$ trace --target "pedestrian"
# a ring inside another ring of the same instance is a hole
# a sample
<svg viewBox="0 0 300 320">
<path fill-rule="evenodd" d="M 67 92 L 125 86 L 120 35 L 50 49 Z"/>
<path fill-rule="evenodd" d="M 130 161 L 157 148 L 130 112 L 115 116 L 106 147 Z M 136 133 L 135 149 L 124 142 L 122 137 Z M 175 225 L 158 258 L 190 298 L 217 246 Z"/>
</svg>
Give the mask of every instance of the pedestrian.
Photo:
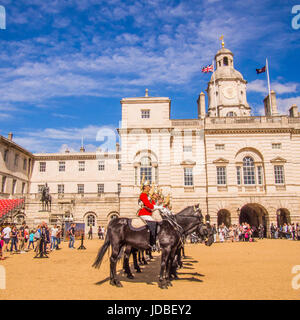
<svg viewBox="0 0 300 320">
<path fill-rule="evenodd" d="M 98 235 L 99 239 L 101 239 L 101 235 L 102 229 L 100 225 L 98 228 Z"/>
<path fill-rule="evenodd" d="M 28 250 L 30 249 L 31 243 L 34 251 L 34 237 L 35 233 L 34 230 L 31 230 L 29 234 L 29 239 Z"/>
<path fill-rule="evenodd" d="M 60 250 L 59 246 L 61 242 L 62 232 L 62 230 L 60 226 L 58 226 L 57 229 L 58 229 L 56 237 L 57 239 L 57 243 L 56 250 Z"/>
<path fill-rule="evenodd" d="M 50 249 L 51 251 L 55 249 L 57 245 L 57 231 L 58 233 L 57 225 L 53 225 L 55 226 L 51 229 L 51 244 Z"/>
<path fill-rule="evenodd" d="M 11 229 L 9 226 L 6 226 L 3 230 L 3 235 L 4 233 L 3 238 L 5 247 L 5 251 L 7 252 L 9 251 L 8 247 L 10 240 L 10 235 L 12 230 Z M 3 249 L 4 251 L 4 248 Z"/>
<path fill-rule="evenodd" d="M 70 241 L 69 242 L 69 248 L 75 249 L 74 245 L 75 239 L 75 226 L 76 226 L 75 224 L 71 224 L 71 226 L 69 230 Z"/>
<path fill-rule="evenodd" d="M 88 232 L 88 239 L 91 239 L 92 241 L 93 237 L 93 231 L 92 226 L 91 224 Z"/>
<path fill-rule="evenodd" d="M 10 250 L 11 254 L 13 251 L 13 247 L 15 247 L 15 252 L 18 252 L 17 246 L 18 240 L 18 232 L 16 227 L 14 225 L 13 227 L 10 235 L 11 241 L 11 246 Z"/>
</svg>

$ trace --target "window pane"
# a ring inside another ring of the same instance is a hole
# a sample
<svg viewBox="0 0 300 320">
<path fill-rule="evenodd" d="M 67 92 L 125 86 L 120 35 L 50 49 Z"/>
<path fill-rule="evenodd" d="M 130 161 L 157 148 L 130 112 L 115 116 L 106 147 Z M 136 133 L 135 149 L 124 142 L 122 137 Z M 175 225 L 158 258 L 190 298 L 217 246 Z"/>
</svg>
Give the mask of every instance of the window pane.
<svg viewBox="0 0 300 320">
<path fill-rule="evenodd" d="M 98 170 L 100 171 L 104 171 L 105 169 L 105 165 L 104 161 L 98 161 Z"/>
<path fill-rule="evenodd" d="M 226 185 L 226 167 L 217 167 L 217 184 L 220 185 Z"/>
<path fill-rule="evenodd" d="M 187 186 L 193 186 L 193 169 L 191 168 L 184 168 L 184 185 Z"/>
<path fill-rule="evenodd" d="M 257 168 L 258 174 L 258 184 L 260 184 L 261 185 L 263 180 L 262 179 L 262 166 L 258 166 Z"/>
<path fill-rule="evenodd" d="M 85 171 L 85 161 L 80 161 L 78 162 L 79 164 L 79 171 Z"/>
<path fill-rule="evenodd" d="M 46 170 L 46 162 L 42 162 L 38 163 L 40 164 L 40 172 L 45 172 Z"/>
<path fill-rule="evenodd" d="M 237 184 L 240 185 L 241 183 L 241 167 L 236 167 L 237 175 Z"/>
<path fill-rule="evenodd" d="M 255 184 L 255 173 L 254 162 L 252 158 L 250 157 L 245 157 L 243 160 L 243 168 L 244 184 L 247 185 L 251 185 Z"/>
<path fill-rule="evenodd" d="M 98 191 L 99 195 L 100 193 L 104 193 L 104 184 L 98 184 Z"/>
<path fill-rule="evenodd" d="M 283 166 L 281 165 L 277 165 L 279 166 L 274 166 L 275 182 L 277 184 L 283 184 L 284 182 L 284 175 Z"/>
<path fill-rule="evenodd" d="M 78 184 L 78 193 L 84 193 L 84 185 L 82 184 Z"/>
</svg>

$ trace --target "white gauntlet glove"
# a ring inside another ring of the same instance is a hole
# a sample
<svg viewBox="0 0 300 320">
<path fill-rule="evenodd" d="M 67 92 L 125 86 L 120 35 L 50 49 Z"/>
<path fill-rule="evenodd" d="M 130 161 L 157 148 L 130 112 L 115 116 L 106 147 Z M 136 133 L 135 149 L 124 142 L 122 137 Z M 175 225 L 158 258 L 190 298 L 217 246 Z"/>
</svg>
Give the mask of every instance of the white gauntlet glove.
<svg viewBox="0 0 300 320">
<path fill-rule="evenodd" d="M 161 210 L 164 208 L 162 206 L 158 205 L 154 205 L 154 210 L 159 209 L 157 210 Z"/>
</svg>

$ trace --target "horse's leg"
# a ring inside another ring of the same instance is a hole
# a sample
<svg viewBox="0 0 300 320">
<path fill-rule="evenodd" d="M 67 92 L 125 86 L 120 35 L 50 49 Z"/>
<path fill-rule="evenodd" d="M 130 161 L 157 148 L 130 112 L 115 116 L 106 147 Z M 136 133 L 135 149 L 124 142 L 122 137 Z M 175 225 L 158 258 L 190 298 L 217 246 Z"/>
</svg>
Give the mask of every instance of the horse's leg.
<svg viewBox="0 0 300 320">
<path fill-rule="evenodd" d="M 133 260 L 134 264 L 134 268 L 135 268 L 137 273 L 141 273 L 141 270 L 138 264 L 137 256 L 137 252 L 138 250 L 134 248 L 132 248 Z"/>
<path fill-rule="evenodd" d="M 144 265 L 147 265 L 148 263 L 145 258 L 144 251 L 143 249 L 142 251 L 142 260 Z"/>
<path fill-rule="evenodd" d="M 167 288 L 167 287 L 164 276 L 165 274 L 167 264 L 170 253 L 170 248 L 168 247 L 162 249 L 161 264 L 160 274 L 159 279 L 159 287 L 163 289 Z"/>
<path fill-rule="evenodd" d="M 151 260 L 154 259 L 152 255 L 152 253 L 150 249 L 149 248 L 146 252 Z"/>
<path fill-rule="evenodd" d="M 117 279 L 116 272 L 116 266 L 119 254 L 122 247 L 119 243 L 113 246 L 112 247 L 112 253 L 110 259 L 110 283 L 111 285 L 115 285 L 118 287 L 122 287 L 122 286 L 121 282 Z"/>
<path fill-rule="evenodd" d="M 138 250 L 138 261 L 140 265 L 142 264 L 141 255 L 141 250 Z"/>
<path fill-rule="evenodd" d="M 132 279 L 134 278 L 133 274 L 132 274 L 130 269 L 129 262 L 130 254 L 132 250 L 131 246 L 126 246 L 126 248 L 124 254 L 124 261 L 123 266 L 124 270 L 127 275 L 127 278 Z"/>
</svg>

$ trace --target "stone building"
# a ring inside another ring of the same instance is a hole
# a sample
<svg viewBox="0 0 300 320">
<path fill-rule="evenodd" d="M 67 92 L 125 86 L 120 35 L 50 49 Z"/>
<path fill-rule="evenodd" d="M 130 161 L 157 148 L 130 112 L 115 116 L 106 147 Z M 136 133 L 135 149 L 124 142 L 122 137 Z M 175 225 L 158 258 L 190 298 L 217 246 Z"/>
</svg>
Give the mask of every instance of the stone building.
<svg viewBox="0 0 300 320">
<path fill-rule="evenodd" d="M 201 92 L 197 101 L 198 119 L 170 119 L 171 100 L 166 97 L 150 97 L 147 89 L 144 97 L 126 98 L 121 99 L 122 117 L 121 125 L 118 130 L 122 148 L 117 147 L 115 152 L 102 152 L 86 153 L 83 147 L 79 153 L 32 154 L 18 146 L 31 162 L 32 169 L 22 178 L 29 187 L 26 194 L 26 205 L 25 210 L 26 220 L 36 223 L 42 219 L 48 219 L 52 222 L 70 218 L 75 221 L 93 225 L 95 229 L 101 224 L 106 224 L 114 216 L 134 216 L 138 210 L 137 201 L 142 176 L 160 186 L 166 194 L 170 194 L 173 209 L 175 213 L 187 206 L 199 203 L 203 214 L 213 223 L 235 224 L 240 222 L 247 221 L 256 226 L 261 222 L 268 228 L 271 223 L 300 222 L 300 119 L 297 105 L 290 106 L 289 115 L 279 115 L 277 110 L 276 95 L 274 91 L 264 99 L 265 116 L 251 116 L 251 108 L 247 101 L 246 81 L 240 72 L 234 69 L 234 60 L 232 51 L 222 47 L 215 56 L 216 69 L 207 86 L 207 106 L 205 93 Z M 53 198 L 51 212 L 40 212 L 39 189 L 47 181 Z M 0 148 L 4 142 L 8 139 L 2 138 Z M 0 174 L 3 174 L 1 158 Z"/>
</svg>

